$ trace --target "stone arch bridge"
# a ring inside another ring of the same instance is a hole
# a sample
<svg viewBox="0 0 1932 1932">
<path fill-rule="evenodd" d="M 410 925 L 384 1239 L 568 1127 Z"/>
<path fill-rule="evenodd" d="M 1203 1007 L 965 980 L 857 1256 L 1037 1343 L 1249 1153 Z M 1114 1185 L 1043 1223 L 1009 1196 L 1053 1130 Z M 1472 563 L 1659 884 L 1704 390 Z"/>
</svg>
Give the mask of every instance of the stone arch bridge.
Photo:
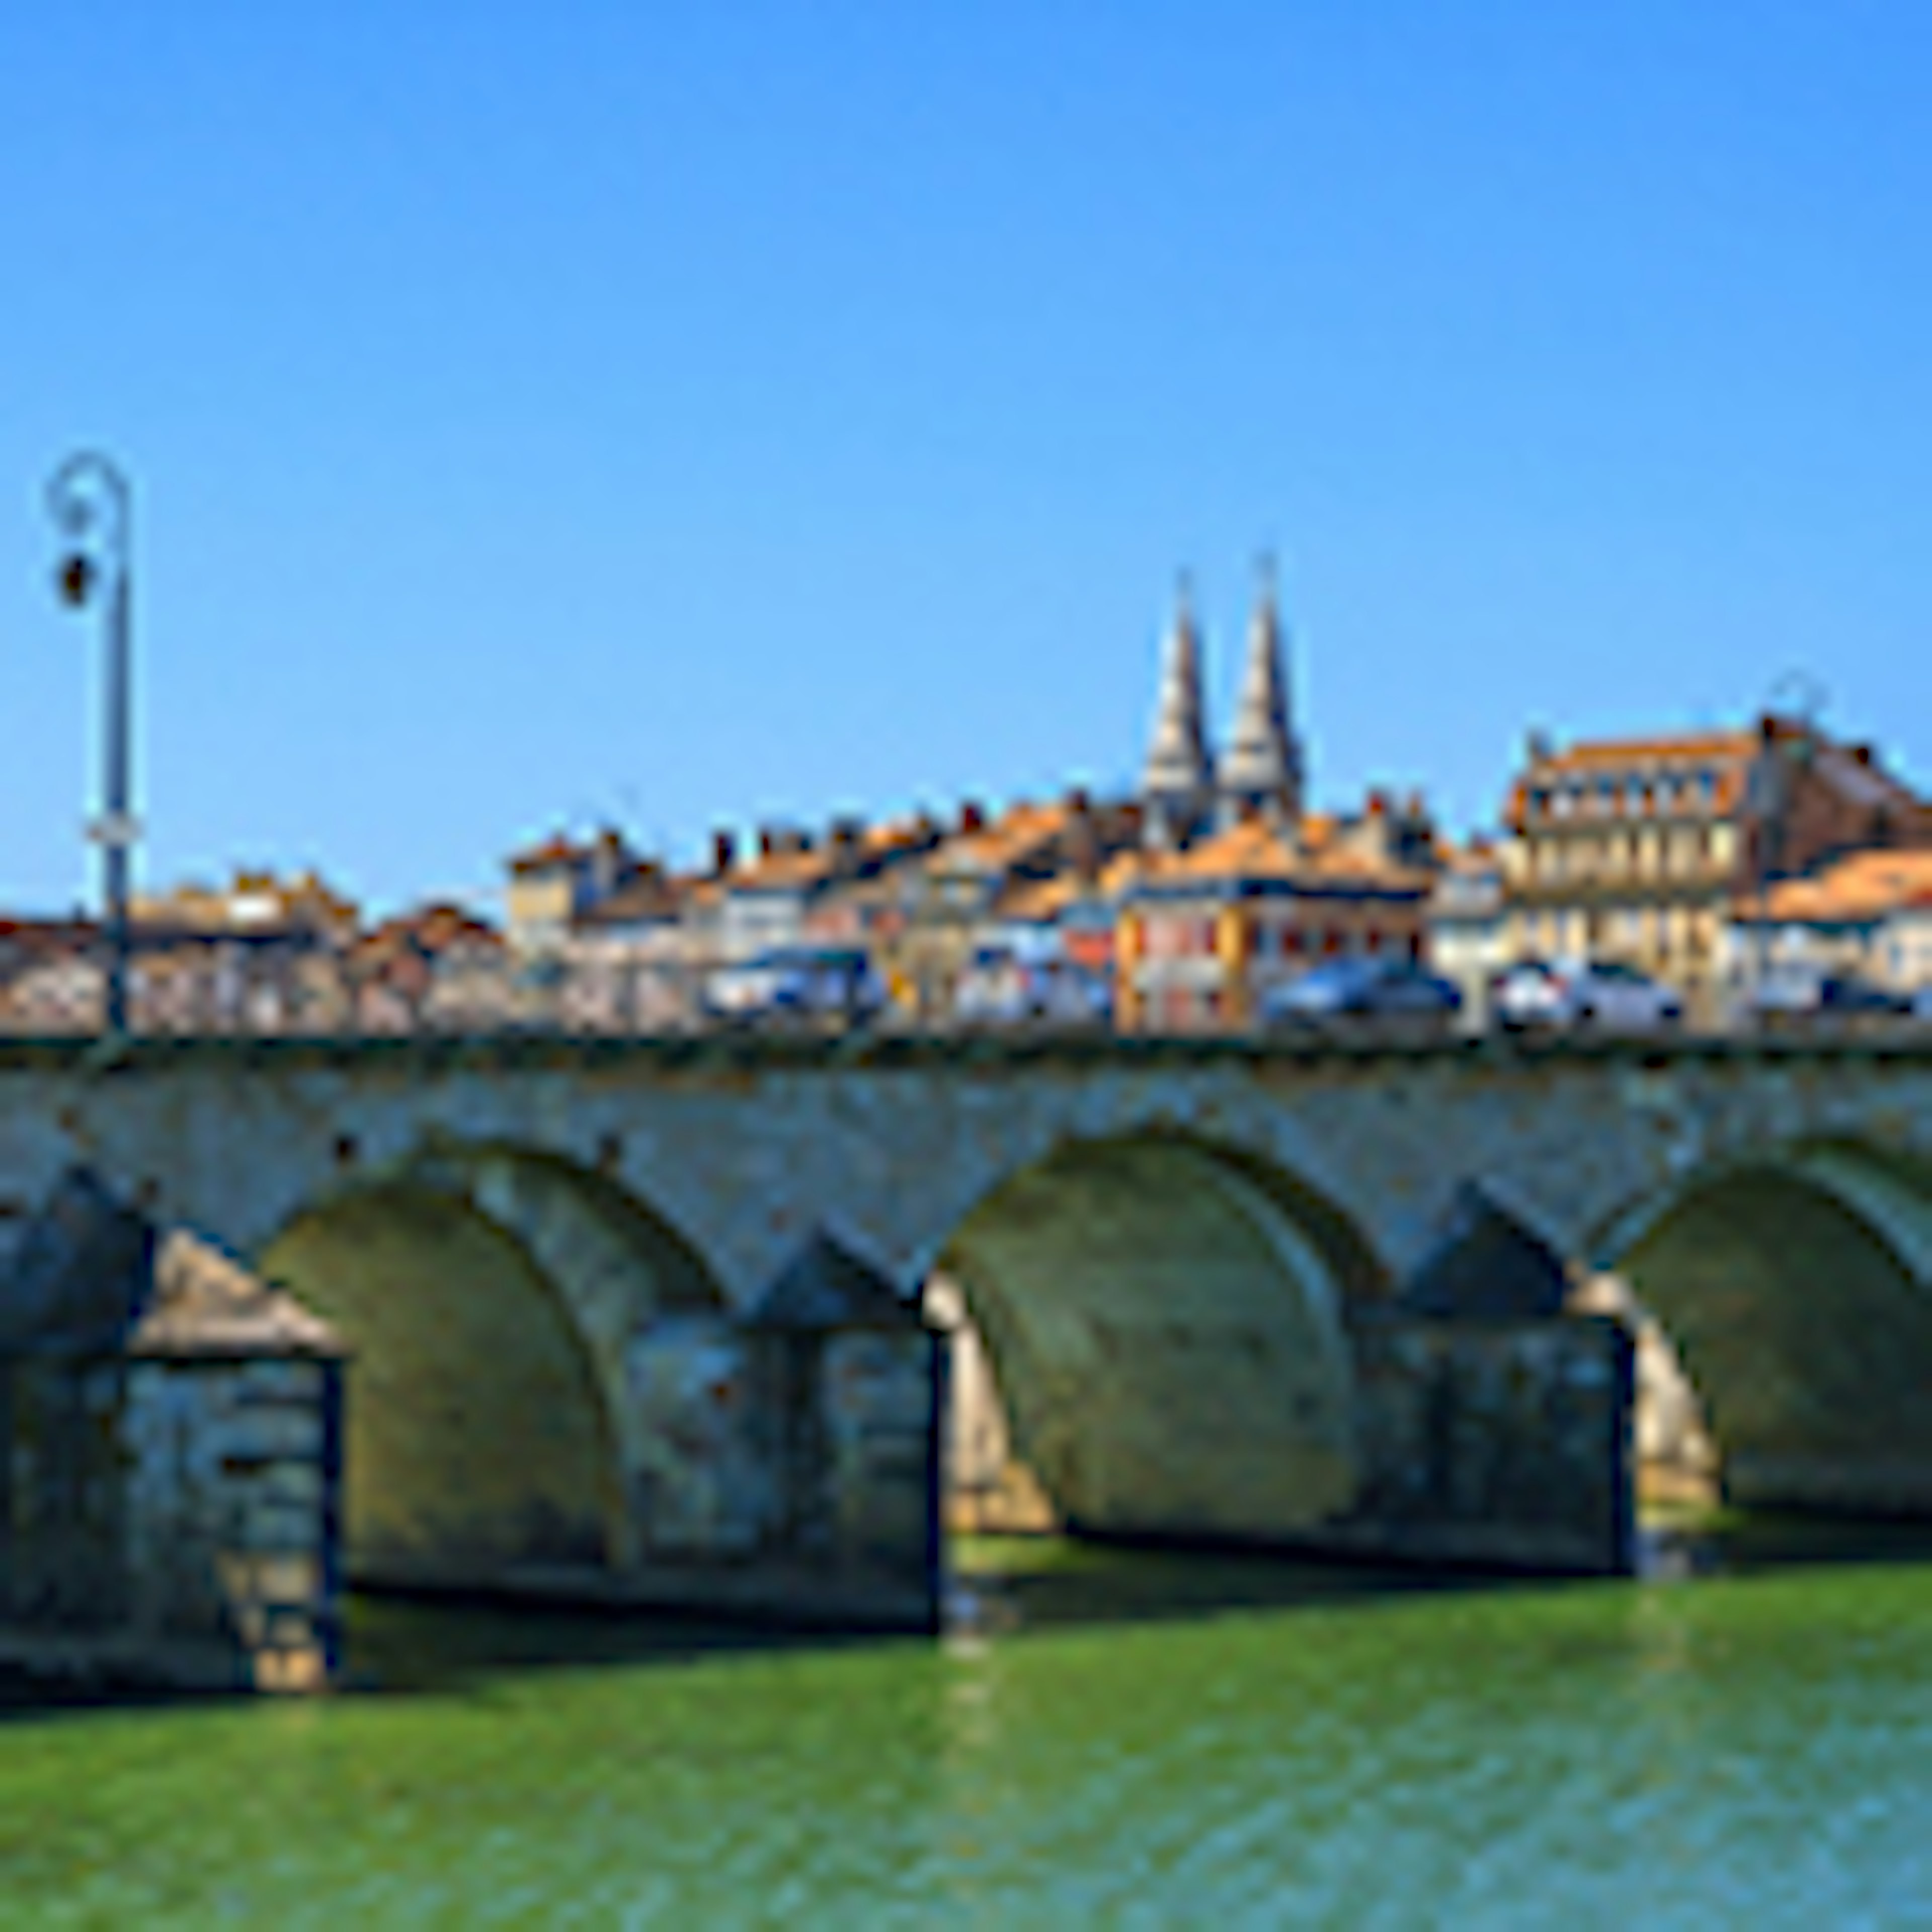
<svg viewBox="0 0 1932 1932">
<path fill-rule="evenodd" d="M 1706 1407 L 1732 1495 L 1748 1502 L 1932 1514 L 1932 1043 L 1840 1041 L 1268 1045 L 1216 1042 L 880 1040 L 854 1040 L 10 1042 L 0 1048 L 0 1252 L 68 1168 L 82 1164 L 158 1219 L 185 1225 L 292 1287 L 344 1330 L 352 1348 L 351 1525 L 368 1559 L 464 1574 L 535 1556 L 634 1566 L 662 1535 L 638 1400 L 656 1336 L 730 1321 L 820 1231 L 912 1295 L 941 1264 L 962 1284 L 993 1358 L 1022 1452 L 1069 1515 L 1102 1529 L 1274 1537 L 1346 1510 L 1362 1475 L 1351 1394 L 1362 1324 L 1430 1251 L 1460 1186 L 1472 1180 L 1578 1270 L 1622 1270 L 1672 1337 Z"/>
</svg>

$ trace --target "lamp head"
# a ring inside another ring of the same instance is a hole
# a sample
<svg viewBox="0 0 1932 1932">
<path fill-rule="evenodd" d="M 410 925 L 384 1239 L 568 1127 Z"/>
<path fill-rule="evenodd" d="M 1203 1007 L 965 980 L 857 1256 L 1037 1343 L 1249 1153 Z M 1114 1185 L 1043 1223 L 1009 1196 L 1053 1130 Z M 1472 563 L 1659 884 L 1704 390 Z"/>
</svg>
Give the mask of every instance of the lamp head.
<svg viewBox="0 0 1932 1932">
<path fill-rule="evenodd" d="M 78 551 L 70 554 L 61 562 L 56 573 L 57 590 L 63 602 L 76 609 L 86 604 L 91 596 L 98 574 L 97 566 L 86 554 Z"/>
</svg>

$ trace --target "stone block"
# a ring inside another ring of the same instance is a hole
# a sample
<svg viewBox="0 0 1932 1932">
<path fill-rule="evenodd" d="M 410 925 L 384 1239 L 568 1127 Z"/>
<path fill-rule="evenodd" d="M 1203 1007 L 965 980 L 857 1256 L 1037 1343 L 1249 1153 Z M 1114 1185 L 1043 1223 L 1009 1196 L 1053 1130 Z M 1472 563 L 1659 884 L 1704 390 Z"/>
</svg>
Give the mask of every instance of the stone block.
<svg viewBox="0 0 1932 1932">
<path fill-rule="evenodd" d="M 226 1465 L 314 1462 L 322 1454 L 323 1437 L 322 1417 L 316 1408 L 280 1405 L 252 1407 L 226 1418 L 219 1434 L 220 1452 Z"/>
</svg>

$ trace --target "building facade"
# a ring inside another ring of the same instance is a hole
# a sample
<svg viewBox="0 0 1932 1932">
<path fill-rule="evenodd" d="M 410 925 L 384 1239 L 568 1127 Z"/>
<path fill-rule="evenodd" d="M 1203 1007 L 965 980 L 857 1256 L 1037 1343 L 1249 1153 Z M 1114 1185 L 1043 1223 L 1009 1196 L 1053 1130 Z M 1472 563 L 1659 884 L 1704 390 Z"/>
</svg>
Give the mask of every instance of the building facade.
<svg viewBox="0 0 1932 1932">
<path fill-rule="evenodd" d="M 1932 848 L 1865 850 L 1850 854 L 1806 876 L 1780 880 L 1766 892 L 1745 894 L 1736 904 L 1726 933 L 1725 978 L 1740 991 L 1764 973 L 1851 973 L 1900 992 L 1914 993 L 1932 984 Z"/>
<path fill-rule="evenodd" d="M 1574 744 L 1564 748 L 1534 737 L 1505 809 L 1504 951 L 1508 958 L 1610 958 L 1624 961 L 1682 988 L 1695 1018 L 1718 1017 L 1728 961 L 1725 935 L 1734 908 L 1744 896 L 1852 848 L 1932 842 L 1932 809 L 1882 767 L 1870 746 L 1838 742 L 1805 722 L 1766 714 L 1750 729 Z"/>
<path fill-rule="evenodd" d="M 1264 991 L 1327 959 L 1351 956 L 1420 958 L 1425 949 L 1430 877 L 1362 854 L 1330 838 L 1312 845 L 1289 830 L 1250 818 L 1178 852 L 1149 852 L 1116 887 L 1119 915 L 1116 940 L 1115 1022 L 1124 1030 L 1177 1034 L 1237 1030 L 1253 1024 Z"/>
<path fill-rule="evenodd" d="M 1504 880 L 1502 860 L 1496 847 L 1486 841 L 1474 838 L 1464 845 L 1444 847 L 1432 882 L 1427 906 L 1427 956 L 1431 968 L 1456 985 L 1462 998 L 1462 1016 L 1466 1027 L 1478 1030 L 1488 1022 L 1491 984 L 1505 963 Z"/>
</svg>

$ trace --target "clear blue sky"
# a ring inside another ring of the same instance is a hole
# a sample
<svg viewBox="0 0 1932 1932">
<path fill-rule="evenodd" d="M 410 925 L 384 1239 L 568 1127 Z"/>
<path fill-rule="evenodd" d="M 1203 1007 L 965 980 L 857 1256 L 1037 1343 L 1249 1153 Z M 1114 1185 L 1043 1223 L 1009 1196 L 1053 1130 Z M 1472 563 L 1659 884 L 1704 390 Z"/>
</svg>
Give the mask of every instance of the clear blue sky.
<svg viewBox="0 0 1932 1932">
<path fill-rule="evenodd" d="M 494 886 L 501 854 L 555 823 L 610 816 L 688 854 L 713 822 L 1126 783 L 1138 760 L 1173 572 L 1198 573 L 1217 714 L 1226 718 L 1258 547 L 1279 547 L 1319 796 L 1345 801 L 1372 779 L 1424 784 L 1452 824 L 1491 817 L 1528 722 L 1575 733 L 1745 716 L 1793 665 L 1828 688 L 1828 720 L 1931 780 L 1932 8 L 1840 4 L 1066 4 L 698 5 L 100 0 L 0 12 L 0 904 L 63 906 L 93 884 L 76 833 L 94 767 L 95 651 L 50 598 L 43 478 L 70 446 L 97 441 L 122 456 L 138 483 L 143 875 L 160 883 L 242 862 L 316 862 L 374 901 Z"/>
</svg>

